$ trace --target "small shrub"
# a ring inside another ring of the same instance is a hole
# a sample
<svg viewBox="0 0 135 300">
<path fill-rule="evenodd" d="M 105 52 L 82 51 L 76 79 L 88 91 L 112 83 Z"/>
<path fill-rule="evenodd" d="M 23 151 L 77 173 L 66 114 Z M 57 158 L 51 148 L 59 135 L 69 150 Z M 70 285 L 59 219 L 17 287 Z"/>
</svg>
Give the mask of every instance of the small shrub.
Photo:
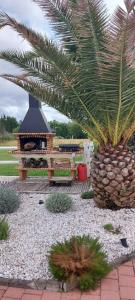
<svg viewBox="0 0 135 300">
<path fill-rule="evenodd" d="M 0 186 L 0 214 L 4 214 L 11 213 L 15 212 L 18 208 L 20 204 L 20 199 L 18 195 L 14 191 L 7 188 L 3 186 Z"/>
<path fill-rule="evenodd" d="M 4 218 L 0 220 L 0 240 L 6 240 L 8 238 L 9 234 L 9 226 L 6 220 L 4 219 L 6 218 Z"/>
<path fill-rule="evenodd" d="M 120 232 L 120 227 L 114 228 L 114 226 L 110 223 L 106 224 L 102 227 L 105 229 L 105 230 L 114 234 L 119 234 Z"/>
<path fill-rule="evenodd" d="M 106 224 L 103 226 L 105 230 L 111 232 L 113 229 L 114 231 L 114 228 L 112 224 L 111 223 L 107 223 L 109 224 Z"/>
<path fill-rule="evenodd" d="M 85 235 L 81 237 L 81 236 L 73 237 L 68 241 L 61 243 L 57 243 L 56 245 L 52 245 L 49 255 L 49 264 L 50 270 L 53 275 L 56 279 L 61 281 L 65 280 L 71 283 L 75 282 L 82 291 L 90 289 L 95 289 L 100 279 L 107 275 L 107 274 L 111 269 L 108 263 L 107 264 L 106 256 L 102 250 L 102 246 L 98 241 L 98 239 L 93 239 Z"/>
<path fill-rule="evenodd" d="M 89 199 L 94 198 L 94 192 L 92 191 L 89 191 L 82 193 L 81 198 L 84 199 Z"/>
<path fill-rule="evenodd" d="M 57 213 L 63 213 L 69 210 L 72 206 L 72 201 L 71 197 L 65 194 L 61 193 L 56 193 L 58 194 L 50 195 L 48 198 L 46 202 L 46 207 L 50 212 Z"/>
</svg>

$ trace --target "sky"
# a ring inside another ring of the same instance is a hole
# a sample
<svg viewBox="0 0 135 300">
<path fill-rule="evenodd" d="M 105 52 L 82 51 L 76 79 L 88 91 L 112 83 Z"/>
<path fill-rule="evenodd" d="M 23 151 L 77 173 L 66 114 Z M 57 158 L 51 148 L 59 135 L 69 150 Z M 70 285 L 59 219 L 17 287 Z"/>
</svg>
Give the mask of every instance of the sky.
<svg viewBox="0 0 135 300">
<path fill-rule="evenodd" d="M 0 0 L 0 11 L 3 11 L 14 17 L 19 21 L 29 26 L 37 31 L 44 33 L 45 32 L 50 39 L 55 39 L 54 35 L 49 24 L 45 19 L 42 12 L 40 8 L 30 0 Z M 0 116 L 4 114 L 11 116 L 16 117 L 19 121 L 23 119 L 25 115 L 28 108 L 28 94 L 24 90 L 9 82 L 3 79 L 0 79 Z M 0 51 L 3 50 L 15 49 L 20 50 L 28 50 L 30 46 L 27 42 L 17 35 L 17 33 L 8 27 L 0 30 Z M 67 122 L 68 120 L 66 117 L 59 113 L 55 110 L 45 105 L 44 104 L 43 109 L 45 114 L 48 121 L 55 120 L 63 122 Z M 0 74 L 6 73 L 15 74 L 19 71 L 17 69 L 14 65 L 1 60 L 0 61 Z M 111 14 L 119 4 L 123 7 L 123 0 L 105 0 L 105 2 Z"/>
</svg>

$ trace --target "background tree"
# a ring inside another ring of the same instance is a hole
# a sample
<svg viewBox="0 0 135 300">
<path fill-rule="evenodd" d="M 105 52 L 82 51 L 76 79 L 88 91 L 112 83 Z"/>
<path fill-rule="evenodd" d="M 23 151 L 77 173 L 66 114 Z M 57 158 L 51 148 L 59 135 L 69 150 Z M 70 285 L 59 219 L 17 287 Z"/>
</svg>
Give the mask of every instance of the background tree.
<svg viewBox="0 0 135 300">
<path fill-rule="evenodd" d="M 3 126 L 8 133 L 13 133 L 16 128 L 17 128 L 19 124 L 15 117 L 5 116 L 5 115 L 0 118 L 0 123 L 4 125 Z"/>
<path fill-rule="evenodd" d="M 57 120 L 54 120 L 49 122 L 51 127 L 56 134 L 57 137 L 68 138 L 80 139 L 84 139 L 88 137 L 87 133 L 83 131 L 77 123 L 73 122 L 66 123 L 55 121 Z"/>
<path fill-rule="evenodd" d="M 0 27 L 9 26 L 15 30 L 30 43 L 32 50 L 28 52 L 8 51 L 2 51 L 0 54 L 1 59 L 11 62 L 20 67 L 24 71 L 22 76 L 14 76 L 10 74 L 5 74 L 2 77 L 16 84 L 76 122 L 86 131 L 92 139 L 96 140 L 99 146 L 96 156 L 93 163 L 94 169 L 92 176 L 92 181 L 94 192 L 94 197 L 97 204 L 102 207 L 130 207 L 135 206 L 135 159 L 133 155 L 127 148 L 127 143 L 135 130 L 135 71 L 134 67 L 135 57 L 135 11 L 135 1 L 125 0 L 125 10 L 119 6 L 110 22 L 106 9 L 102 0 L 35 0 L 42 8 L 46 15 L 50 20 L 53 27 L 58 37 L 59 44 L 51 41 L 46 37 L 36 32 L 4 13 L 0 13 Z"/>
<path fill-rule="evenodd" d="M 86 139 L 88 138 L 88 134 L 83 130 L 82 129 L 77 123 L 73 122 L 69 122 L 68 125 L 69 136 L 70 138 L 79 139 Z"/>
</svg>

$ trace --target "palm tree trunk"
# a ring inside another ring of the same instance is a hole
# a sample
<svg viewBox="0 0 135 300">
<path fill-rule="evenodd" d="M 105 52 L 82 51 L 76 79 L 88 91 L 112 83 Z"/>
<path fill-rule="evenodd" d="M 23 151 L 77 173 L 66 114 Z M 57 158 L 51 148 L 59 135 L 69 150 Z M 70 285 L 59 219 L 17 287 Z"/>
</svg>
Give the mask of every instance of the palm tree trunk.
<svg viewBox="0 0 135 300">
<path fill-rule="evenodd" d="M 92 184 L 94 192 L 94 197 L 96 204 L 100 207 L 105 208 L 116 209 L 126 207 L 130 208 L 131 207 L 135 207 L 135 157 L 133 153 L 127 149 L 127 147 L 121 144 L 120 144 L 115 147 L 109 145 L 105 148 L 100 148 L 94 158 L 93 163 L 93 168 L 91 176 L 92 178 Z"/>
</svg>

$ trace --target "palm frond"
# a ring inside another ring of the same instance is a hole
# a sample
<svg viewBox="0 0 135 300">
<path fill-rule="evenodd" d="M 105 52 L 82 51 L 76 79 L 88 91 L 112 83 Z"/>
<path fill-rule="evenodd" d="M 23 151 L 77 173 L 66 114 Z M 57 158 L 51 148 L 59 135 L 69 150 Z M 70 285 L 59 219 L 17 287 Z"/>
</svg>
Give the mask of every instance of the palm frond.
<svg viewBox="0 0 135 300">
<path fill-rule="evenodd" d="M 50 19 L 57 33 L 60 37 L 61 47 L 60 47 L 46 37 L 36 32 L 5 14 L 0 13 L 0 27 L 10 26 L 29 42 L 32 47 L 32 51 L 26 53 L 14 51 L 1 51 L 0 58 L 13 63 L 22 69 L 24 73 L 20 76 L 4 75 L 4 78 L 18 85 L 46 103 L 77 122 L 95 139 L 101 144 L 105 145 L 111 142 L 115 147 L 122 139 L 125 143 L 134 129 L 135 101 L 135 73 L 134 69 L 135 63 L 135 14 L 134 9 L 135 5 L 135 1 L 125 0 L 126 10 L 119 8 L 115 13 L 111 22 L 108 24 L 108 16 L 104 4 L 102 0 L 41 0 L 33 0 L 40 5 Z M 75 46 L 75 55 L 73 55 L 70 46 Z"/>
</svg>

